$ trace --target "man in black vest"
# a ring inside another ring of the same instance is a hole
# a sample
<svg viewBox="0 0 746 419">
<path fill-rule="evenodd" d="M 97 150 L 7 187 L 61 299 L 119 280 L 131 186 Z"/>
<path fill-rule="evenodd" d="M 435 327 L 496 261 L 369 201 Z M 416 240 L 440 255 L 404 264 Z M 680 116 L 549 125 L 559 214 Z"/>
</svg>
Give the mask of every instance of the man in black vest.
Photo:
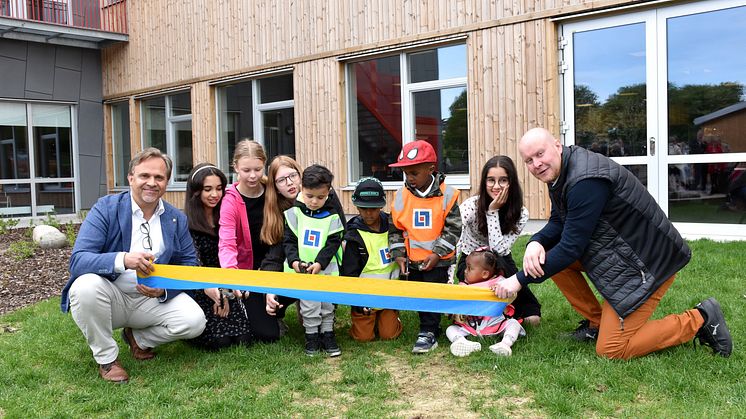
<svg viewBox="0 0 746 419">
<path fill-rule="evenodd" d="M 573 336 L 580 340 L 596 340 L 596 351 L 599 356 L 615 359 L 628 359 L 641 356 L 697 338 L 719 355 L 726 357 L 732 352 L 732 340 L 719 304 L 713 297 L 680 314 L 672 314 L 658 320 L 649 320 L 660 300 L 673 282 L 678 271 L 686 265 L 691 257 L 691 251 L 653 198 L 635 176 L 611 159 L 576 146 L 565 147 L 545 129 L 535 127 L 523 136 L 518 147 L 523 161 L 533 176 L 547 184 L 552 205 L 550 218 L 546 226 L 532 237 L 526 249 L 522 271 L 500 283 L 494 290 L 498 297 L 507 298 L 529 283 L 539 283 L 551 277 L 576 311 L 585 318 Z M 583 275 L 584 271 L 605 300 L 600 305 Z"/>
</svg>

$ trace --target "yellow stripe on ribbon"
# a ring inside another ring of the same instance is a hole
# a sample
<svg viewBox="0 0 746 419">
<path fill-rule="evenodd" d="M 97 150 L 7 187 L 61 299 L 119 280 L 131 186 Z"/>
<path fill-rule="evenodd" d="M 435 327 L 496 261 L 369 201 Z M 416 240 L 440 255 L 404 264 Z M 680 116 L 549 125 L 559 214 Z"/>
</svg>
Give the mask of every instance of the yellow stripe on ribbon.
<svg viewBox="0 0 746 419">
<path fill-rule="evenodd" d="M 147 276 L 138 276 L 138 282 L 156 288 L 190 290 L 217 287 L 264 293 L 271 293 L 300 299 L 358 306 L 483 316 L 499 316 L 509 301 L 497 298 L 489 289 L 445 284 L 379 279 L 290 273 L 156 264 L 154 272 Z"/>
</svg>

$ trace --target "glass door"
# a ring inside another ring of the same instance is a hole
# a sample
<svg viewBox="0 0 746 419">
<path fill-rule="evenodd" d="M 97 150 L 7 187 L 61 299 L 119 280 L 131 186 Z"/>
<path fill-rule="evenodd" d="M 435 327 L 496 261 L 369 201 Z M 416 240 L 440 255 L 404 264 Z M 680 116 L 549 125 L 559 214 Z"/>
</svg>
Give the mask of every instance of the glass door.
<svg viewBox="0 0 746 419">
<path fill-rule="evenodd" d="M 566 43 L 564 55 L 567 66 L 564 79 L 564 108 L 566 128 L 563 140 L 566 145 L 575 144 L 610 157 L 627 168 L 656 196 L 658 172 L 657 157 L 656 93 L 657 89 L 655 74 L 655 14 L 648 12 L 634 14 L 564 25 L 563 36 Z"/>
<path fill-rule="evenodd" d="M 700 2 L 659 10 L 657 14 L 657 25 L 664 36 L 659 36 L 658 45 L 667 54 L 660 56 L 658 77 L 668 82 L 660 88 L 660 137 L 665 139 L 666 157 L 659 162 L 663 175 L 658 184 L 668 192 L 661 195 L 660 204 L 679 229 L 695 236 L 715 236 L 743 239 L 746 235 L 746 93 L 746 56 L 742 53 L 746 40 L 746 2 L 719 1 L 715 2 Z"/>
<path fill-rule="evenodd" d="M 705 237 L 742 239 L 746 233 L 746 57 L 741 51 L 746 42 L 746 1 L 725 0 L 700 2 L 568 24 L 562 26 L 563 61 L 563 140 L 566 145 L 576 144 L 608 156 L 626 167 L 640 179 L 680 231 L 688 238 Z"/>
</svg>

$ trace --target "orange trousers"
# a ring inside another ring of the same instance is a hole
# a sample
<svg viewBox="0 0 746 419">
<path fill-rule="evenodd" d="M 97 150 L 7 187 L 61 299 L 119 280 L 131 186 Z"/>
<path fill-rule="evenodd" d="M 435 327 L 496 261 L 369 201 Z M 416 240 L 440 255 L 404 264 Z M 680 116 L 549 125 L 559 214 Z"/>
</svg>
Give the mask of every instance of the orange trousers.
<svg viewBox="0 0 746 419">
<path fill-rule="evenodd" d="M 649 320 L 663 296 L 674 281 L 676 275 L 672 276 L 665 282 L 639 307 L 621 322 L 618 315 L 605 300 L 601 305 L 583 275 L 584 269 L 578 260 L 566 269 L 554 275 L 552 279 L 569 302 L 575 311 L 590 321 L 592 327 L 598 327 L 599 331 L 596 347 L 597 355 L 611 359 L 629 359 L 638 357 L 692 340 L 697 332 L 704 323 L 701 313 L 695 308 L 688 310 L 681 314 L 672 314 L 658 320 Z"/>
<path fill-rule="evenodd" d="M 377 326 L 378 333 L 381 340 L 389 340 L 396 339 L 402 332 L 403 327 L 399 318 L 399 313 L 397 310 L 384 309 L 380 310 L 375 310 L 368 315 L 351 311 L 351 326 L 350 333 L 351 337 L 357 341 L 371 341 L 375 339 L 375 331 Z"/>
</svg>

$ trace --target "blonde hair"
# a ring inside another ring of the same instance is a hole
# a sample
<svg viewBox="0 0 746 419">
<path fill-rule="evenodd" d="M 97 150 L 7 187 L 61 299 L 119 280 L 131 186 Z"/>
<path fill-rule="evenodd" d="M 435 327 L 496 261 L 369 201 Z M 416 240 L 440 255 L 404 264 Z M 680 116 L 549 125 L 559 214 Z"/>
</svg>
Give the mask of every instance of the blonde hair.
<svg viewBox="0 0 746 419">
<path fill-rule="evenodd" d="M 265 202 L 263 215 L 264 220 L 260 234 L 260 239 L 264 242 L 270 245 L 281 243 L 283 239 L 284 225 L 284 221 L 283 212 L 293 206 L 294 200 L 286 198 L 279 193 L 275 184 L 275 178 L 280 168 L 285 167 L 296 170 L 302 176 L 302 168 L 295 160 L 288 156 L 284 155 L 279 155 L 273 159 L 269 166 L 265 191 Z"/>
<path fill-rule="evenodd" d="M 244 138 L 236 144 L 236 145 L 233 157 L 233 165 L 235 169 L 239 160 L 243 158 L 255 158 L 261 160 L 265 166 L 267 162 L 267 157 L 262 145 L 255 141 L 247 138 Z M 260 182 L 264 185 L 267 185 L 267 177 L 263 176 Z"/>
</svg>

